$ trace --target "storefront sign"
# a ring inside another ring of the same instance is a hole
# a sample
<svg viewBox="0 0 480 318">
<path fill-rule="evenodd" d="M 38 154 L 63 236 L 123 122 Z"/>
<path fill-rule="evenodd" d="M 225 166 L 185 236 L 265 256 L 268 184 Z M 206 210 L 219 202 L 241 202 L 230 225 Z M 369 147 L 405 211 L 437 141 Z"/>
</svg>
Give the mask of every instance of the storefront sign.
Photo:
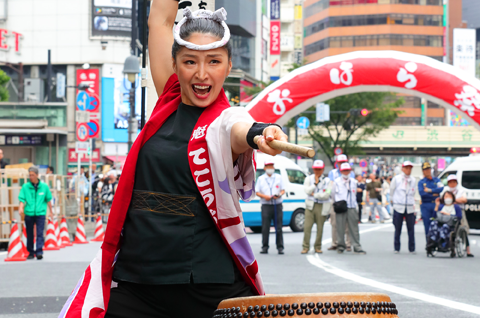
<svg viewBox="0 0 480 318">
<path fill-rule="evenodd" d="M 68 151 L 68 162 L 72 163 L 76 163 L 79 157 L 81 162 L 84 163 L 88 163 L 89 161 L 89 155 L 86 153 L 77 153 L 75 149 L 76 148 L 69 148 Z M 92 153 L 92 162 L 99 162 L 101 157 L 100 156 L 100 149 L 94 149 Z"/>
<path fill-rule="evenodd" d="M 8 51 L 11 49 L 13 49 L 15 53 L 20 54 L 21 46 L 21 40 L 23 39 L 23 35 L 20 33 L 13 31 L 5 29 L 0 29 L 0 50 L 3 51 Z M 9 39 L 11 38 L 12 40 Z M 12 44 L 13 41 L 13 46 Z"/>
<path fill-rule="evenodd" d="M 24 146 L 37 145 L 41 145 L 42 143 L 42 135 L 2 135 L 4 136 L 0 136 L 0 145 L 13 145 Z"/>
<path fill-rule="evenodd" d="M 279 20 L 280 18 L 280 0 L 271 0 L 270 5 L 270 19 L 273 20 Z"/>
<path fill-rule="evenodd" d="M 127 37 L 131 37 L 132 23 L 131 17 L 132 15 L 132 0 L 92 0 L 92 16 L 91 20 L 92 26 L 91 28 L 92 32 L 92 36 L 104 36 Z"/>
<path fill-rule="evenodd" d="M 213 0 L 183 0 L 179 2 L 179 4 L 176 19 L 177 24 L 183 17 L 183 9 L 188 8 L 192 11 L 202 10 L 206 10 L 215 11 L 215 1 Z"/>
<path fill-rule="evenodd" d="M 273 55 L 280 55 L 280 31 L 281 33 L 280 21 L 271 21 L 270 24 L 270 54 Z"/>
</svg>

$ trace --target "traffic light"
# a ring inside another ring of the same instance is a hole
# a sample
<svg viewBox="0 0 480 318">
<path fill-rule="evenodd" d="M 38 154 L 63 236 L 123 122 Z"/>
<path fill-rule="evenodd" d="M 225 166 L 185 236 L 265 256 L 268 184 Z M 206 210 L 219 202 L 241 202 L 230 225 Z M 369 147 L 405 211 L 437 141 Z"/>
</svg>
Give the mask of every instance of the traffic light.
<svg viewBox="0 0 480 318">
<path fill-rule="evenodd" d="M 368 109 L 365 108 L 361 110 L 360 113 L 361 115 L 365 117 L 365 115 L 366 117 L 369 113 Z"/>
</svg>

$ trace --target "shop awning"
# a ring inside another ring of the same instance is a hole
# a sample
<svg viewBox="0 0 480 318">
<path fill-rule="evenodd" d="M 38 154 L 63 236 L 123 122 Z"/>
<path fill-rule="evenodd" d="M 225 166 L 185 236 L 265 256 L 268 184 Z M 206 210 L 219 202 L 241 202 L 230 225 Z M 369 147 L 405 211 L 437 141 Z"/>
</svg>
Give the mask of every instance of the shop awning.
<svg viewBox="0 0 480 318">
<path fill-rule="evenodd" d="M 112 156 L 105 156 L 103 157 L 109 160 L 115 162 L 113 163 L 119 162 L 123 165 L 127 157 L 128 156 L 122 156 L 118 155 L 120 156 L 110 155 Z"/>
</svg>

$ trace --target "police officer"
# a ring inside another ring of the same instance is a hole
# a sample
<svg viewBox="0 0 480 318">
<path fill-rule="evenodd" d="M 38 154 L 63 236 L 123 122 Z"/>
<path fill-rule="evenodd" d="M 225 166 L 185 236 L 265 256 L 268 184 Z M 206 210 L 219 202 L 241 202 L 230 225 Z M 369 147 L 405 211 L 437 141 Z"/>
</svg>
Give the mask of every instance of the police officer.
<svg viewBox="0 0 480 318">
<path fill-rule="evenodd" d="M 436 198 L 438 198 L 444 187 L 439 178 L 433 177 L 432 174 L 432 170 L 431 166 L 429 162 L 424 162 L 422 167 L 424 178 L 419 181 L 418 186 L 418 190 L 421 197 L 421 203 L 420 208 L 425 230 L 425 235 L 427 235 L 429 230 L 431 219 L 435 214 L 435 202 Z"/>
</svg>

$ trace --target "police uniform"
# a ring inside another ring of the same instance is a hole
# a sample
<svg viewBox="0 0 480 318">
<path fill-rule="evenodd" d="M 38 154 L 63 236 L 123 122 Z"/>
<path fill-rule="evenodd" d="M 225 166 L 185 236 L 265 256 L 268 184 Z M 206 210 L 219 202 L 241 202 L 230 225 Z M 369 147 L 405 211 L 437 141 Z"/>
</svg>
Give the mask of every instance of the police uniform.
<svg viewBox="0 0 480 318">
<path fill-rule="evenodd" d="M 422 218 L 423 220 L 425 231 L 425 235 L 429 234 L 428 233 L 431 221 L 431 218 L 435 216 L 435 201 L 440 195 L 444 187 L 439 178 L 433 177 L 429 179 L 425 177 L 419 181 L 418 185 L 418 189 L 421 199 L 422 204 L 420 205 Z M 431 169 L 430 163 L 424 162 L 422 166 L 422 170 Z M 433 192 L 426 192 L 425 188 L 431 189 Z"/>
</svg>

